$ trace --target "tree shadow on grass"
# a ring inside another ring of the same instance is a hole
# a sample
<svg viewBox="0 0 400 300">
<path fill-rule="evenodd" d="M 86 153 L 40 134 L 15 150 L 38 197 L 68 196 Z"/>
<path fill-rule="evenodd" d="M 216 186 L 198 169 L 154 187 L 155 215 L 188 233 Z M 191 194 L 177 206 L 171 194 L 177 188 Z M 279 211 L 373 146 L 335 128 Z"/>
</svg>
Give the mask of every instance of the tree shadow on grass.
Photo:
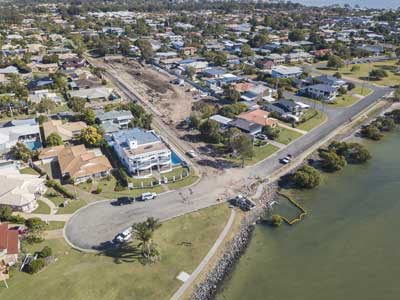
<svg viewBox="0 0 400 300">
<path fill-rule="evenodd" d="M 116 245 L 110 242 L 106 242 L 94 248 L 101 252 L 96 255 L 107 256 L 113 258 L 114 263 L 119 264 L 125 262 L 134 262 L 138 261 L 141 262 L 142 256 L 140 249 L 135 245 L 133 243 L 129 243 Z"/>
<path fill-rule="evenodd" d="M 387 71 L 391 71 L 393 72 L 397 70 L 398 66 L 386 65 L 378 65 L 380 66 L 376 66 L 379 68 Z"/>
</svg>

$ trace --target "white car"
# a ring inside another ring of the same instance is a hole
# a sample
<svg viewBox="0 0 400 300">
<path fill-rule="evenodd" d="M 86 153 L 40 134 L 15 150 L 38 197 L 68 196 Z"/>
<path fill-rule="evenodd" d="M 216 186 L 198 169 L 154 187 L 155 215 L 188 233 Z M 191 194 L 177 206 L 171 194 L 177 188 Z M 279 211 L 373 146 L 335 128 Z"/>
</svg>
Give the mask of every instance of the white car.
<svg viewBox="0 0 400 300">
<path fill-rule="evenodd" d="M 125 243 L 129 241 L 132 237 L 132 228 L 127 228 L 122 232 L 117 235 L 114 239 L 114 242 L 119 243 Z"/>
<path fill-rule="evenodd" d="M 292 161 L 293 157 L 292 155 L 288 154 L 287 156 L 280 160 L 281 163 L 286 164 L 290 163 Z"/>
<path fill-rule="evenodd" d="M 268 139 L 268 137 L 264 134 L 258 133 L 260 134 L 256 134 L 255 137 L 260 140 L 264 140 L 264 141 Z"/>
<path fill-rule="evenodd" d="M 157 195 L 156 193 L 146 192 L 144 193 L 142 193 L 141 197 L 142 201 L 150 200 L 155 199 Z"/>
<path fill-rule="evenodd" d="M 196 152 L 193 150 L 189 150 L 188 152 L 187 150 L 187 155 L 192 158 L 196 158 L 197 156 Z"/>
</svg>

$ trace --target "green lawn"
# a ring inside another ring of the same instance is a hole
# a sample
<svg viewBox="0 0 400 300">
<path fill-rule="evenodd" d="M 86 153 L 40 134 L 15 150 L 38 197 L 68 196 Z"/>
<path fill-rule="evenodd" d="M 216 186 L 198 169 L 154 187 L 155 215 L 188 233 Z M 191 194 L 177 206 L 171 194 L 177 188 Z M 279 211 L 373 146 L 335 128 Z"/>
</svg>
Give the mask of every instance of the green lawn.
<svg viewBox="0 0 400 300">
<path fill-rule="evenodd" d="M 194 183 L 198 180 L 198 176 L 195 175 L 192 169 L 191 171 L 190 176 L 186 177 L 183 179 L 175 182 L 171 182 L 167 184 L 168 189 L 170 190 L 174 190 L 182 188 L 190 185 Z"/>
<path fill-rule="evenodd" d="M 387 71 L 388 75 L 389 76 L 377 81 L 370 81 L 379 85 L 394 85 L 399 84 L 400 80 L 400 75 L 395 75 L 395 70 L 400 67 L 400 65 L 397 65 L 397 60 L 389 60 L 391 61 L 386 61 L 370 63 L 358 64 L 360 70 L 351 73 L 351 68 L 356 65 L 350 65 L 344 67 L 337 70 L 332 70 L 326 69 L 320 70 L 324 72 L 332 74 L 338 71 L 345 77 L 349 77 L 361 80 L 365 80 L 368 79 L 368 74 L 370 70 L 377 69 L 381 69 Z"/>
<path fill-rule="evenodd" d="M 335 102 L 336 103 L 332 103 L 331 106 L 338 107 L 346 107 L 351 106 L 358 102 L 358 101 L 362 99 L 357 97 L 352 94 L 348 93 L 347 94 L 340 96 L 336 97 Z"/>
<path fill-rule="evenodd" d="M 291 130 L 286 128 L 280 127 L 279 126 L 280 134 L 279 132 L 279 137 L 275 140 L 278 142 L 286 145 L 290 143 L 301 136 L 302 136 L 302 134 L 296 131 Z"/>
<path fill-rule="evenodd" d="M 49 206 L 44 202 L 40 200 L 37 201 L 39 205 L 37 209 L 33 211 L 33 213 L 38 214 L 50 214 L 51 210 Z"/>
<path fill-rule="evenodd" d="M 38 175 L 40 174 L 33 169 L 29 167 L 25 167 L 27 168 L 20 169 L 19 172 L 22 174 L 34 175 Z"/>
<path fill-rule="evenodd" d="M 262 146 L 255 146 L 254 149 L 254 155 L 252 159 L 250 160 L 245 160 L 245 165 L 250 166 L 256 164 L 256 163 L 265 159 L 271 155 L 278 150 L 279 150 L 279 148 L 273 145 L 269 144 Z"/>
<path fill-rule="evenodd" d="M 88 204 L 84 201 L 79 199 L 75 200 L 67 199 L 62 196 L 52 188 L 48 188 L 47 193 L 46 191 L 45 197 L 52 201 L 58 208 L 57 214 L 71 214 L 73 213 L 80 208 Z M 66 200 L 68 200 L 69 204 L 65 207 L 60 207 L 60 205 Z"/>
<path fill-rule="evenodd" d="M 62 229 L 64 227 L 65 223 L 66 222 L 58 221 L 50 221 L 49 224 L 46 225 L 46 230 L 51 230 Z"/>
<path fill-rule="evenodd" d="M 360 86 L 357 86 L 352 90 L 351 91 L 352 94 L 356 94 L 364 96 L 366 96 L 372 93 L 373 91 L 373 90 L 367 87 L 365 87 L 358 85 Z"/>
<path fill-rule="evenodd" d="M 302 123 L 297 126 L 297 128 L 305 131 L 309 131 L 320 125 L 325 122 L 327 118 L 325 114 L 320 111 L 314 109 L 310 109 L 304 114 L 314 114 L 316 111 L 316 115 L 313 117 Z"/>
<path fill-rule="evenodd" d="M 120 191 L 116 191 L 114 190 L 116 185 L 116 179 L 112 176 L 110 180 L 101 180 L 98 184 L 102 189 L 102 193 L 101 193 L 97 196 L 107 199 L 114 199 L 120 197 L 126 196 L 137 197 L 141 195 L 142 193 L 147 192 L 154 192 L 158 194 L 163 192 L 164 188 L 161 186 L 156 186 L 152 188 L 136 188 L 132 190 L 127 189 Z"/>
<path fill-rule="evenodd" d="M 166 222 L 162 226 L 155 234 L 154 241 L 159 245 L 162 257 L 160 262 L 153 264 L 143 265 L 138 262 L 135 255 L 129 253 L 112 253 L 115 257 L 80 252 L 72 249 L 61 239 L 50 240 L 37 244 L 26 246 L 30 252 L 40 250 L 46 245 L 50 246 L 58 260 L 53 264 L 48 266 L 39 273 L 34 275 L 18 272 L 8 281 L 9 289 L 0 284 L 0 299 L 5 300 L 14 300 L 18 299 L 31 300 L 44 299 L 55 300 L 100 300 L 131 300 L 135 299 L 152 300 L 169 299 L 182 283 L 177 280 L 176 276 L 182 271 L 192 273 L 211 247 L 223 229 L 228 219 L 230 211 L 226 204 L 221 204 L 203 210 L 182 216 Z M 116 260 L 115 256 L 121 259 Z"/>
<path fill-rule="evenodd" d="M 335 99 L 337 103 L 333 103 L 332 106 L 339 107 L 346 107 L 354 105 L 356 103 L 362 99 L 362 98 L 357 96 L 357 95 L 366 96 L 373 92 L 372 89 L 365 87 L 363 88 L 362 86 L 358 86 L 352 90 L 347 92 L 348 93 L 342 96 L 339 96 Z"/>
</svg>

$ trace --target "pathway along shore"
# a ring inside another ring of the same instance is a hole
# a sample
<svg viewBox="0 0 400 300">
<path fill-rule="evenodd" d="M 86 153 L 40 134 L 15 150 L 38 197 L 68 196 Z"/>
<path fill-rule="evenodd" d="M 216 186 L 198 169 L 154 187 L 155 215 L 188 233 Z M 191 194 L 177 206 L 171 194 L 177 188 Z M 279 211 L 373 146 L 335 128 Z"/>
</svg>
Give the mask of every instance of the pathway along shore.
<svg viewBox="0 0 400 300">
<path fill-rule="evenodd" d="M 230 273 L 248 246 L 256 223 L 269 209 L 272 203 L 276 198 L 277 184 L 270 184 L 265 187 L 260 201 L 261 205 L 248 213 L 242 221 L 239 230 L 232 240 L 228 244 L 224 250 L 224 253 L 222 257 L 216 264 L 203 282 L 196 286 L 195 290 L 190 299 L 199 300 L 208 300 L 213 299 L 220 285 Z"/>
<path fill-rule="evenodd" d="M 232 240 L 228 244 L 225 249 L 222 256 L 212 269 L 203 282 L 196 286 L 194 291 L 190 299 L 195 300 L 212 300 L 216 295 L 223 282 L 228 276 L 249 245 L 257 221 L 263 216 L 270 211 L 272 202 L 277 198 L 277 192 L 278 188 L 276 182 L 266 185 L 264 189 L 263 197 L 260 198 L 261 205 L 254 210 L 249 212 L 245 217 L 242 222 L 239 230 Z M 370 120 L 381 114 L 399 107 L 399 104 L 393 103 L 389 106 L 383 106 L 380 111 L 364 120 L 359 126 L 350 128 L 343 133 L 339 133 L 330 140 L 343 140 L 347 139 L 351 136 L 364 124 L 370 122 Z"/>
</svg>

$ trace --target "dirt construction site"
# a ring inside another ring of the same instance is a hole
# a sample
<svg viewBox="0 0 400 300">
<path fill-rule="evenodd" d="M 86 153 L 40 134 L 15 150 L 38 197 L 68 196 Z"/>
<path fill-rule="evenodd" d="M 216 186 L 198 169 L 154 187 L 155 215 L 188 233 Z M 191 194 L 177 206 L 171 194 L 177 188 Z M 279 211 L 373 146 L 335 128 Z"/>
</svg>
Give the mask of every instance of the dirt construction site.
<svg viewBox="0 0 400 300">
<path fill-rule="evenodd" d="M 116 59 L 111 60 L 107 60 L 107 64 L 117 71 L 119 76 L 135 90 L 141 97 L 145 101 L 154 108 L 153 109 L 164 122 L 173 126 L 190 116 L 193 102 L 193 93 L 189 86 L 178 86 L 169 82 L 175 78 L 168 74 L 160 72 L 149 67 L 144 67 L 138 62 L 133 60 L 129 60 L 125 58 Z"/>
</svg>

